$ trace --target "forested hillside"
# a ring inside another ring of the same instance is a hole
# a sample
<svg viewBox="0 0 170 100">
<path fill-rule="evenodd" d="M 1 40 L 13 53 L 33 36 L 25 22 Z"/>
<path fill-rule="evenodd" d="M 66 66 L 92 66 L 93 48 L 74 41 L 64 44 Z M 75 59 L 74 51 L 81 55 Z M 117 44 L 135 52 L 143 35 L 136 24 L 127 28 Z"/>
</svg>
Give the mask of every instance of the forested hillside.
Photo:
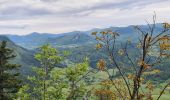
<svg viewBox="0 0 170 100">
<path fill-rule="evenodd" d="M 3 41 L 7 41 L 7 47 L 11 48 L 14 52 L 14 55 L 16 55 L 16 58 L 10 62 L 15 63 L 17 63 L 21 65 L 20 71 L 22 74 L 23 75 L 27 75 L 31 74 L 31 70 L 33 66 L 37 65 L 38 63 L 34 58 L 34 53 L 36 52 L 30 51 L 22 47 L 17 45 L 8 38 L 8 37 L 0 35 L 0 39 L 1 43 Z"/>
<path fill-rule="evenodd" d="M 89 43 L 95 43 L 94 39 L 95 38 L 91 36 L 91 33 L 95 31 L 99 32 L 107 30 L 111 30 L 117 32 L 121 34 L 121 37 L 117 37 L 119 38 L 118 41 L 125 42 L 126 39 L 130 39 L 134 42 L 135 42 L 139 39 L 136 38 L 139 37 L 139 34 L 135 33 L 138 31 L 133 27 L 136 25 L 130 25 L 132 26 L 124 27 L 113 27 L 102 29 L 94 29 L 87 31 L 76 31 L 65 33 L 56 34 L 44 33 L 36 33 L 36 32 L 26 35 L 21 36 L 15 35 L 7 35 L 12 41 L 21 46 L 28 49 L 35 49 L 45 43 L 48 43 L 54 46 L 60 46 L 65 47 L 70 46 L 83 45 Z M 155 29 L 154 32 L 155 34 L 161 31 L 162 29 L 162 28 L 161 24 L 157 24 Z M 149 30 L 150 29 L 146 26 L 148 25 L 137 25 L 140 27 L 145 30 Z"/>
<path fill-rule="evenodd" d="M 131 41 L 131 45 L 129 46 L 130 52 L 131 50 L 130 54 L 135 57 L 135 53 L 137 53 L 137 50 L 136 45 L 138 44 L 137 42 L 140 36 L 137 32 L 138 30 L 134 28 L 136 26 L 130 25 L 132 26 L 124 27 L 113 27 L 102 29 L 93 29 L 89 31 L 76 31 L 60 34 L 52 34 L 46 33 L 42 34 L 38 33 L 34 33 L 27 35 L 22 36 L 12 35 L 7 35 L 9 38 L 17 44 L 23 47 L 24 48 L 29 49 L 29 54 L 33 55 L 41 45 L 45 44 L 49 44 L 56 48 L 62 52 L 62 51 L 66 50 L 70 52 L 70 54 L 67 59 L 67 62 L 62 66 L 65 66 L 65 64 L 75 62 L 80 62 L 84 57 L 88 57 L 90 60 L 90 65 L 92 68 L 96 68 L 96 64 L 99 59 L 104 57 L 105 58 L 107 54 L 106 52 L 100 51 L 96 51 L 95 45 L 97 42 L 93 36 L 90 34 L 93 32 L 100 32 L 109 30 L 120 33 L 120 37 L 117 37 L 117 41 L 116 46 L 117 49 L 121 47 L 121 44 L 125 44 L 126 41 L 129 40 Z M 164 71 L 158 75 L 154 76 L 150 76 L 150 78 L 152 78 L 154 80 L 154 77 L 158 77 L 155 80 L 158 81 L 163 82 L 168 79 L 169 79 L 170 74 L 169 71 L 170 70 L 169 63 L 164 63 L 164 65 L 160 65 L 156 67 Z M 156 24 L 155 27 L 154 31 L 154 35 L 157 35 L 163 29 L 162 24 Z M 147 31 L 149 30 L 149 27 L 146 25 L 138 25 L 142 30 Z M 33 63 L 28 60 L 25 61 L 29 61 L 25 64 L 24 62 L 23 66 L 24 65 L 29 65 Z M 30 57 L 28 58 L 32 58 L 34 57 Z M 27 55 L 27 53 L 24 54 Z M 122 60 L 119 58 L 118 58 L 118 59 Z M 160 67 L 163 66 L 165 67 Z"/>
<path fill-rule="evenodd" d="M 22 82 L 18 87 L 14 94 L 9 95 L 10 98 L 17 98 L 23 100 L 76 100 L 84 99 L 101 100 L 115 100 L 119 99 L 142 100 L 144 99 L 149 100 L 164 98 L 161 100 L 169 99 L 169 80 L 170 75 L 169 73 L 170 69 L 169 65 L 169 32 L 170 26 L 167 22 L 162 24 L 150 24 L 147 26 L 133 26 L 118 28 L 110 28 L 99 30 L 84 32 L 73 32 L 69 34 L 51 35 L 53 34 L 38 34 L 36 33 L 25 36 L 0 36 L 1 46 L 1 51 L 3 52 L 9 49 L 4 49 L 3 42 L 7 42 L 7 48 L 12 49 L 15 59 L 8 60 L 10 63 L 22 65 L 19 69 L 20 75 Z M 31 40 L 28 41 L 24 38 L 37 39 L 38 45 L 35 41 L 31 42 Z M 6 94 L 2 93 L 1 98 L 5 98 Z M 45 42 L 39 42 L 43 40 Z M 13 43 L 10 39 L 14 41 Z"/>
<path fill-rule="evenodd" d="M 170 0 L 0 0 L 0 100 L 170 100 L 170 12 Z"/>
</svg>

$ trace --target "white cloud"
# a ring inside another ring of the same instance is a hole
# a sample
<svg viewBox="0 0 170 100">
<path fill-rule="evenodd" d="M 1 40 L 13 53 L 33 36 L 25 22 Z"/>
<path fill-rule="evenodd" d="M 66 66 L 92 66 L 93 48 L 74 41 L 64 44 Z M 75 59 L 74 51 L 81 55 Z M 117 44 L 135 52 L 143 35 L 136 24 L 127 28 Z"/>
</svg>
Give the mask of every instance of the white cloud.
<svg viewBox="0 0 170 100">
<path fill-rule="evenodd" d="M 77 30 L 88 30 L 94 28 L 101 28 L 113 26 L 124 26 L 134 24 L 144 24 L 145 20 L 150 20 L 152 17 L 154 11 L 156 11 L 158 18 L 158 22 L 165 21 L 170 21 L 169 16 L 170 18 L 170 1 L 168 0 L 131 0 L 0 0 L 0 34 L 27 34 L 33 32 L 40 32 L 59 33 Z"/>
</svg>

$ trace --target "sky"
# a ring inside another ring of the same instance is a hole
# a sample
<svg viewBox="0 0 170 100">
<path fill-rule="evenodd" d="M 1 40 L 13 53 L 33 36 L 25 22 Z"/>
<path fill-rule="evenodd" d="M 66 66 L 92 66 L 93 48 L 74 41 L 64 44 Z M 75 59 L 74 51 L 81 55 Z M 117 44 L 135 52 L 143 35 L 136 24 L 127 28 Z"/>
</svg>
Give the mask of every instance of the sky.
<svg viewBox="0 0 170 100">
<path fill-rule="evenodd" d="M 155 10 L 157 17 L 157 23 L 166 22 L 170 22 L 170 0 L 0 0 L 0 34 L 12 34 L 23 35 L 28 34 L 33 32 L 46 33 L 52 33 L 56 34 L 74 31 L 84 31 L 89 30 L 95 28 L 104 28 L 117 26 L 120 27 L 131 25 L 145 24 L 146 20 L 152 22 L 152 17 Z"/>
</svg>

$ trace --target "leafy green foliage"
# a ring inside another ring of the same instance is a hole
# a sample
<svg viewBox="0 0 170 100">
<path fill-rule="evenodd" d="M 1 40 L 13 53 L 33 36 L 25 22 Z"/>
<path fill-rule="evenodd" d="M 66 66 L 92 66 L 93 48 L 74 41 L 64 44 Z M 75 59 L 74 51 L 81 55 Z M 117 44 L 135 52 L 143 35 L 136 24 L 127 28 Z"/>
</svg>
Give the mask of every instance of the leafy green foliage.
<svg viewBox="0 0 170 100">
<path fill-rule="evenodd" d="M 5 46 L 7 46 L 7 42 L 6 41 L 2 41 L 0 45 L 0 99 L 2 100 L 6 100 L 11 99 L 14 93 L 18 93 L 17 92 L 21 86 L 21 80 L 19 80 L 19 73 L 17 73 L 17 69 L 21 66 L 16 64 L 11 64 L 9 63 L 12 58 L 13 60 L 16 56 L 13 54 L 13 50 L 10 49 Z"/>
<path fill-rule="evenodd" d="M 44 45 L 37 49 L 36 48 L 36 53 L 35 58 L 39 63 L 39 65 L 36 65 L 32 56 L 26 50 L 15 45 L 11 45 L 10 44 L 11 48 L 16 48 L 16 52 L 19 56 L 18 57 L 19 61 L 15 60 L 12 62 L 21 62 L 25 65 L 30 66 L 29 64 L 35 64 L 36 67 L 32 67 L 33 74 L 28 77 L 27 83 L 20 88 L 16 96 L 19 97 L 16 99 L 27 100 L 71 100 L 82 100 L 80 99 L 88 100 L 86 99 L 94 100 L 99 99 L 103 100 L 128 99 L 134 100 L 135 99 L 141 100 L 142 99 L 152 100 L 163 94 L 168 92 L 164 87 L 159 86 L 160 79 L 164 84 L 165 82 L 163 81 L 169 79 L 169 63 L 166 57 L 167 57 L 169 48 L 169 35 L 163 36 L 162 33 L 158 34 L 155 32 L 161 32 L 162 28 L 154 30 L 154 25 L 147 24 L 149 25 L 149 27 L 141 26 L 142 28 L 135 26 L 141 35 L 140 42 L 136 44 L 136 40 L 139 35 L 132 35 L 134 32 L 131 26 L 123 28 L 113 28 L 98 30 L 92 33 L 97 41 L 96 43 L 93 38 L 94 37 L 89 36 L 89 32 L 85 33 L 74 32 L 68 35 L 69 34 L 60 35 L 56 37 L 48 36 L 49 34 L 44 35 L 38 39 L 36 37 L 40 36 L 40 34 L 32 34 L 31 38 L 37 42 L 32 44 L 28 43 L 30 45 L 20 44 L 25 46 L 29 49 L 35 48 L 45 43 L 45 41 L 52 44 L 55 48 L 48 45 Z M 163 32 L 168 31 L 170 26 L 168 23 L 163 23 Z M 161 60 L 167 63 L 162 63 L 153 65 L 155 61 L 160 60 L 160 59 L 155 60 L 158 56 L 162 57 Z M 160 91 L 162 87 L 163 91 L 159 92 L 153 92 L 156 87 Z M 27 68 L 23 70 L 30 72 L 31 67 Z M 86 59 L 82 62 L 82 61 L 87 55 L 90 60 Z M 161 42 L 159 37 L 162 37 L 163 41 Z M 127 38 L 131 36 L 132 40 Z M 159 49 L 163 51 L 164 52 L 159 52 Z M 59 50 L 54 49 L 57 47 Z M 29 42 L 33 42 L 30 39 Z M 39 39 L 44 41 L 39 41 Z M 153 46 L 156 42 L 157 44 Z M 62 53 L 60 55 L 60 50 Z M 67 51 L 71 51 L 71 53 Z M 156 93 L 156 95 L 152 94 Z M 136 69 L 132 68 L 135 67 Z M 92 69 L 97 68 L 99 69 Z"/>
<path fill-rule="evenodd" d="M 29 76 L 28 79 L 30 82 L 29 88 L 28 85 L 23 86 L 18 93 L 18 98 L 40 99 L 49 100 L 54 100 L 59 99 L 63 100 L 67 99 L 70 100 L 74 99 L 83 98 L 86 94 L 86 93 L 89 89 L 88 87 L 87 89 L 86 77 L 91 71 L 89 68 L 89 61 L 86 57 L 82 63 L 73 64 L 69 65 L 65 68 L 59 68 L 55 66 L 62 61 L 65 56 L 69 54 L 66 50 L 64 53 L 65 54 L 59 54 L 57 50 L 49 45 L 45 45 L 41 47 L 39 52 L 35 55 L 35 57 L 39 62 L 40 60 L 41 66 L 39 67 L 33 67 L 33 72 L 35 72 L 35 76 Z"/>
<path fill-rule="evenodd" d="M 50 76 L 50 72 L 55 66 L 57 64 L 62 60 L 60 56 L 58 56 L 58 51 L 54 48 L 53 48 L 49 45 L 45 45 L 41 47 L 40 46 L 40 50 L 35 56 L 35 58 L 40 62 L 41 66 L 40 67 L 36 67 L 32 70 L 36 73 L 36 76 L 29 77 L 29 80 L 37 87 L 32 89 L 34 90 L 32 90 L 34 94 L 35 95 L 36 95 L 40 98 L 44 100 L 46 100 L 46 98 L 47 98 L 49 94 L 48 93 L 48 87 L 50 86 L 50 82 L 49 78 Z"/>
<path fill-rule="evenodd" d="M 23 85 L 19 90 L 17 94 L 15 95 L 21 100 L 30 100 L 31 98 L 31 94 L 29 93 L 29 89 L 30 89 L 29 85 Z M 16 98 L 16 100 L 17 100 L 17 99 Z"/>
<path fill-rule="evenodd" d="M 66 79 L 68 80 L 69 84 L 69 94 L 67 98 L 68 100 L 72 100 L 73 98 L 73 100 L 79 98 L 77 97 L 82 97 L 85 93 L 86 90 L 84 82 L 83 84 L 82 81 L 84 77 L 88 71 L 88 66 L 89 68 L 88 61 L 86 61 L 83 63 L 76 64 L 71 66 L 66 69 Z"/>
</svg>

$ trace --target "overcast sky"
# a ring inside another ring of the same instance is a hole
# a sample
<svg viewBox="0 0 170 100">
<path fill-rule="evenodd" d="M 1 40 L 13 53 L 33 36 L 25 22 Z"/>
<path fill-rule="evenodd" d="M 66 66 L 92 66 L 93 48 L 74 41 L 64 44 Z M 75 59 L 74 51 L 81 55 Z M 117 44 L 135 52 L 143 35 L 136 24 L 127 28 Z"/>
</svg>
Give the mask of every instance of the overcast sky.
<svg viewBox="0 0 170 100">
<path fill-rule="evenodd" d="M 89 30 L 93 28 L 106 28 L 112 26 L 125 26 L 137 24 L 145 24 L 145 20 L 151 21 L 154 10 L 157 15 L 157 22 L 170 22 L 170 0 L 0 0 L 0 34 L 17 34 L 22 35 L 27 34 L 32 32 L 49 33 L 60 33 L 78 30 L 83 30 L 81 31 Z"/>
</svg>

